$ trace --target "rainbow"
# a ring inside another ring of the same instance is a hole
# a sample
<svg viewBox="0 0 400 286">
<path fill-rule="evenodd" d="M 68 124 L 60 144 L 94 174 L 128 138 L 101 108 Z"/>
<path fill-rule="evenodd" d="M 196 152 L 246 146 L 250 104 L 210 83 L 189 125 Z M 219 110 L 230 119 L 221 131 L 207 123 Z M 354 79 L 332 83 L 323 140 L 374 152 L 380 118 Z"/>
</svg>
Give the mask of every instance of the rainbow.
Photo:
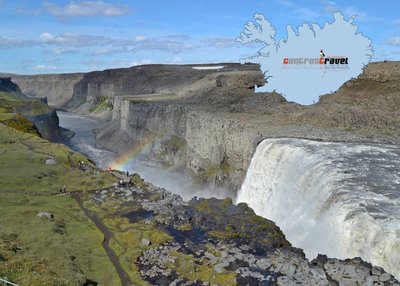
<svg viewBox="0 0 400 286">
<path fill-rule="evenodd" d="M 143 150 L 154 143 L 156 141 L 157 135 L 158 134 L 151 134 L 142 138 L 128 150 L 118 156 L 116 160 L 110 164 L 110 168 L 114 170 L 128 171 L 129 163 L 130 162 L 135 159 L 138 155 L 140 155 Z"/>
</svg>

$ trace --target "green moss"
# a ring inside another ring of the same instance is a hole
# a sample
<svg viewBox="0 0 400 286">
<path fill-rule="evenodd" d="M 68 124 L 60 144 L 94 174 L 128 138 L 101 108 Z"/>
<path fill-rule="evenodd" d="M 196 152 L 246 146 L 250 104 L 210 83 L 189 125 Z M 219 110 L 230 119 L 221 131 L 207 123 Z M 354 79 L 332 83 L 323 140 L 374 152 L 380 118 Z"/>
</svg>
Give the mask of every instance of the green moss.
<svg viewBox="0 0 400 286">
<path fill-rule="evenodd" d="M 193 206 L 207 217 L 213 220 L 215 226 L 211 230 L 207 232 L 208 235 L 219 240 L 226 241 L 239 239 L 248 243 L 252 242 L 264 249 L 272 247 L 290 246 L 290 243 L 286 240 L 284 235 L 280 229 L 276 226 L 274 222 L 270 221 L 255 214 L 253 210 L 247 206 L 247 204 L 241 203 L 236 206 L 233 205 L 230 198 L 222 200 L 216 199 L 200 199 L 192 202 Z"/>
<path fill-rule="evenodd" d="M 140 104 L 145 103 L 149 102 L 148 101 L 143 99 L 141 99 L 127 98 L 125 99 L 130 101 L 128 102 L 132 105 Z"/>
<path fill-rule="evenodd" d="M 229 207 L 233 205 L 232 199 L 230 198 L 226 198 L 222 200 L 220 204 L 220 207 L 224 210 L 225 210 Z"/>
<path fill-rule="evenodd" d="M 24 114 L 34 115 L 47 114 L 53 110 L 46 104 L 39 100 L 35 99 L 31 99 L 26 97 L 20 96 L 10 93 L 0 92 L 0 105 L 4 111 L 4 109 L 9 111 L 18 112 Z"/>
<path fill-rule="evenodd" d="M 230 240 L 236 238 L 249 238 L 251 237 L 247 234 L 235 231 L 227 230 L 214 230 L 207 233 L 212 237 L 223 241 Z"/>
<path fill-rule="evenodd" d="M 172 240 L 171 236 L 157 228 L 151 224 L 146 224 L 143 220 L 136 223 L 130 223 L 126 218 L 116 217 L 108 217 L 103 220 L 103 222 L 109 229 L 113 231 L 114 237 L 110 245 L 117 255 L 124 269 L 127 273 L 132 281 L 136 285 L 148 285 L 141 277 L 136 265 L 136 262 L 145 250 L 151 248 L 155 248 Z M 142 244 L 142 239 L 147 239 L 150 241 L 150 245 L 146 246 Z"/>
<path fill-rule="evenodd" d="M 181 231 L 188 231 L 193 229 L 192 225 L 189 223 L 183 223 L 185 224 L 181 224 L 176 227 L 176 229 L 180 230 Z"/>
<path fill-rule="evenodd" d="M 158 193 L 158 192 L 154 194 L 149 197 L 149 201 L 152 202 L 158 201 L 160 200 L 162 196 L 161 197 L 161 193 Z"/>
<path fill-rule="evenodd" d="M 194 259 L 191 255 L 181 253 L 176 251 L 172 251 L 171 256 L 175 258 L 175 262 L 169 266 L 177 271 L 178 275 L 190 281 L 200 280 L 204 282 L 208 282 L 214 285 L 236 285 L 236 272 L 224 271 L 222 273 L 218 273 L 214 271 L 213 266 L 210 266 L 207 260 L 199 262 Z"/>
<path fill-rule="evenodd" d="M 192 225 L 190 223 L 186 223 L 184 224 L 178 225 L 177 228 L 178 230 L 183 231 L 187 231 L 192 230 Z"/>
<path fill-rule="evenodd" d="M 96 105 L 89 109 L 90 112 L 93 113 L 98 113 L 105 110 L 110 109 L 112 109 L 112 104 L 109 103 L 109 101 L 108 97 L 104 96 L 101 96 L 96 104 Z"/>
<path fill-rule="evenodd" d="M 216 249 L 215 248 L 212 244 L 208 243 L 206 246 L 207 251 L 212 254 L 216 257 L 221 257 L 221 252 Z"/>
<path fill-rule="evenodd" d="M 1 107 L 0 105 L 0 114 L 12 113 L 12 109 L 11 108 Z"/>
<path fill-rule="evenodd" d="M 212 212 L 211 211 L 211 208 L 207 200 L 203 200 L 197 204 L 196 205 L 196 209 L 201 212 L 208 213 Z"/>
<path fill-rule="evenodd" d="M 20 114 L 17 114 L 12 117 L 4 120 L 3 119 L 2 123 L 7 126 L 13 128 L 22 132 L 34 135 L 40 137 L 40 134 L 38 130 L 32 122 L 31 122 Z"/>
</svg>

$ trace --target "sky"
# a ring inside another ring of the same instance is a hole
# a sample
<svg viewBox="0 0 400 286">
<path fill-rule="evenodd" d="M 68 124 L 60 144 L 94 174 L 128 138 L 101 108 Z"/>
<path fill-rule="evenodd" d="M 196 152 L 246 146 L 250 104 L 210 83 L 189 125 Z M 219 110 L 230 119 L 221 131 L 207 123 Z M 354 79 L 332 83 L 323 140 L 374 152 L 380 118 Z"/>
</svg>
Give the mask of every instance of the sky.
<svg viewBox="0 0 400 286">
<path fill-rule="evenodd" d="M 247 22 L 252 20 L 254 13 L 262 13 L 277 28 L 277 38 L 285 38 L 286 25 L 291 24 L 294 28 L 306 22 L 322 24 L 333 21 L 333 12 L 340 11 L 348 18 L 356 15 L 354 22 L 359 28 L 359 32 L 371 39 L 374 50 L 373 61 L 392 60 L 400 60 L 400 0 L 363 1 L 327 0 L 306 0 L 302 1 L 288 0 L 153 0 L 118 1 L 104 0 L 100 1 L 22 0 L 0 0 L 0 72 L 29 74 L 84 72 L 146 64 L 164 63 L 175 64 L 237 62 L 241 59 L 256 54 L 261 47 L 256 44 L 243 45 L 235 41 Z"/>
</svg>

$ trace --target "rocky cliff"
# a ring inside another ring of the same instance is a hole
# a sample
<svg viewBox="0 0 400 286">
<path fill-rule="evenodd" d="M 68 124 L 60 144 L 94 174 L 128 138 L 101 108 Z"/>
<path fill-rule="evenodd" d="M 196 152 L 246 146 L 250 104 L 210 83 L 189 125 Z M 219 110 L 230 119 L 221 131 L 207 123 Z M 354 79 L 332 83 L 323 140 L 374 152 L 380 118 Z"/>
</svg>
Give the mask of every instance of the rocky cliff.
<svg viewBox="0 0 400 286">
<path fill-rule="evenodd" d="M 13 82 L 17 84 L 20 88 L 22 92 L 28 96 L 43 98 L 47 98 L 48 104 L 53 107 L 63 107 L 67 101 L 71 99 L 74 90 L 74 86 L 78 81 L 82 79 L 83 74 L 75 73 L 77 74 L 57 74 L 35 75 L 12 75 L 10 76 Z"/>
<path fill-rule="evenodd" d="M 400 94 L 398 74 L 399 63 L 371 63 L 359 78 L 347 82 L 335 93 L 321 97 L 320 102 L 311 106 L 303 106 L 286 101 L 281 95 L 274 93 L 254 93 L 252 87 L 262 84 L 262 73 L 258 70 L 243 70 L 239 67 L 208 72 L 204 77 L 191 80 L 184 86 L 177 86 L 175 90 L 163 93 L 160 87 L 157 93 L 141 95 L 117 96 L 113 99 L 113 120 L 107 127 L 97 132 L 98 146 L 122 153 L 133 146 L 142 144 L 152 138 L 150 148 L 146 148 L 149 158 L 190 171 L 201 181 L 217 185 L 232 184 L 235 188 L 241 184 L 253 153 L 257 144 L 267 137 L 294 137 L 336 141 L 353 141 L 399 143 L 400 105 Z"/>
<path fill-rule="evenodd" d="M 235 187 L 240 185 L 257 144 L 265 138 L 276 137 L 297 137 L 321 140 L 399 143 L 400 111 L 399 62 L 378 62 L 369 64 L 360 76 L 345 83 L 337 92 L 321 96 L 320 101 L 312 106 L 303 106 L 287 101 L 281 95 L 274 93 L 254 93 L 253 88 L 265 84 L 263 76 L 257 65 L 224 64 L 200 65 L 151 65 L 101 71 L 82 74 L 16 77 L 16 82 L 21 84 L 22 92 L 48 97 L 50 104 L 66 107 L 74 112 L 113 119 L 109 125 L 97 133 L 98 146 L 122 153 L 136 145 L 150 145 L 146 152 L 149 158 L 194 173 L 199 180 L 217 185 L 231 184 Z"/>
<path fill-rule="evenodd" d="M 73 134 L 59 126 L 59 120 L 56 112 L 46 104 L 43 100 L 35 98 L 28 97 L 23 94 L 18 86 L 9 78 L 0 78 L 0 121 L 6 122 L 9 125 L 24 125 L 31 124 L 25 121 L 28 120 L 34 124 L 34 128 L 39 132 L 40 136 L 48 140 L 60 142 Z M 23 127 L 19 126 L 24 128 L 28 126 Z"/>
<path fill-rule="evenodd" d="M 2 77 L 4 78 L 0 78 L 0 92 L 8 92 L 16 94 L 20 94 L 21 92 L 20 88 L 13 82 L 12 82 L 10 77 Z"/>
</svg>

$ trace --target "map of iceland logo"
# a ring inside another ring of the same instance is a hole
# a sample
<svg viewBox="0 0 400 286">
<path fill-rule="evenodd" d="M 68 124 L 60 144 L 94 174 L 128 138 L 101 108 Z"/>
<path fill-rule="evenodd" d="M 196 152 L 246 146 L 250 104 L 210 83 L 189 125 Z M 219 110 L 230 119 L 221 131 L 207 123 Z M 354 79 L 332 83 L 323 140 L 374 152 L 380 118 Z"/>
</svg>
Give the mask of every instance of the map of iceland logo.
<svg viewBox="0 0 400 286">
<path fill-rule="evenodd" d="M 322 25 L 305 23 L 294 29 L 290 24 L 286 28 L 286 37 L 282 39 L 276 39 L 276 29 L 263 14 L 255 14 L 254 19 L 246 24 L 236 41 L 244 44 L 257 43 L 263 46 L 252 56 L 242 59 L 241 62 L 251 62 L 259 64 L 268 84 L 260 90 L 270 92 L 274 91 L 284 94 L 287 99 L 296 101 L 303 104 L 310 104 L 322 95 L 335 91 L 345 82 L 360 75 L 364 66 L 370 62 L 373 52 L 370 39 L 358 32 L 358 28 L 353 22 L 354 18 L 346 19 L 339 11 L 333 14 L 333 22 L 327 22 Z M 296 82 L 300 84 L 286 84 L 289 82 Z"/>
</svg>

